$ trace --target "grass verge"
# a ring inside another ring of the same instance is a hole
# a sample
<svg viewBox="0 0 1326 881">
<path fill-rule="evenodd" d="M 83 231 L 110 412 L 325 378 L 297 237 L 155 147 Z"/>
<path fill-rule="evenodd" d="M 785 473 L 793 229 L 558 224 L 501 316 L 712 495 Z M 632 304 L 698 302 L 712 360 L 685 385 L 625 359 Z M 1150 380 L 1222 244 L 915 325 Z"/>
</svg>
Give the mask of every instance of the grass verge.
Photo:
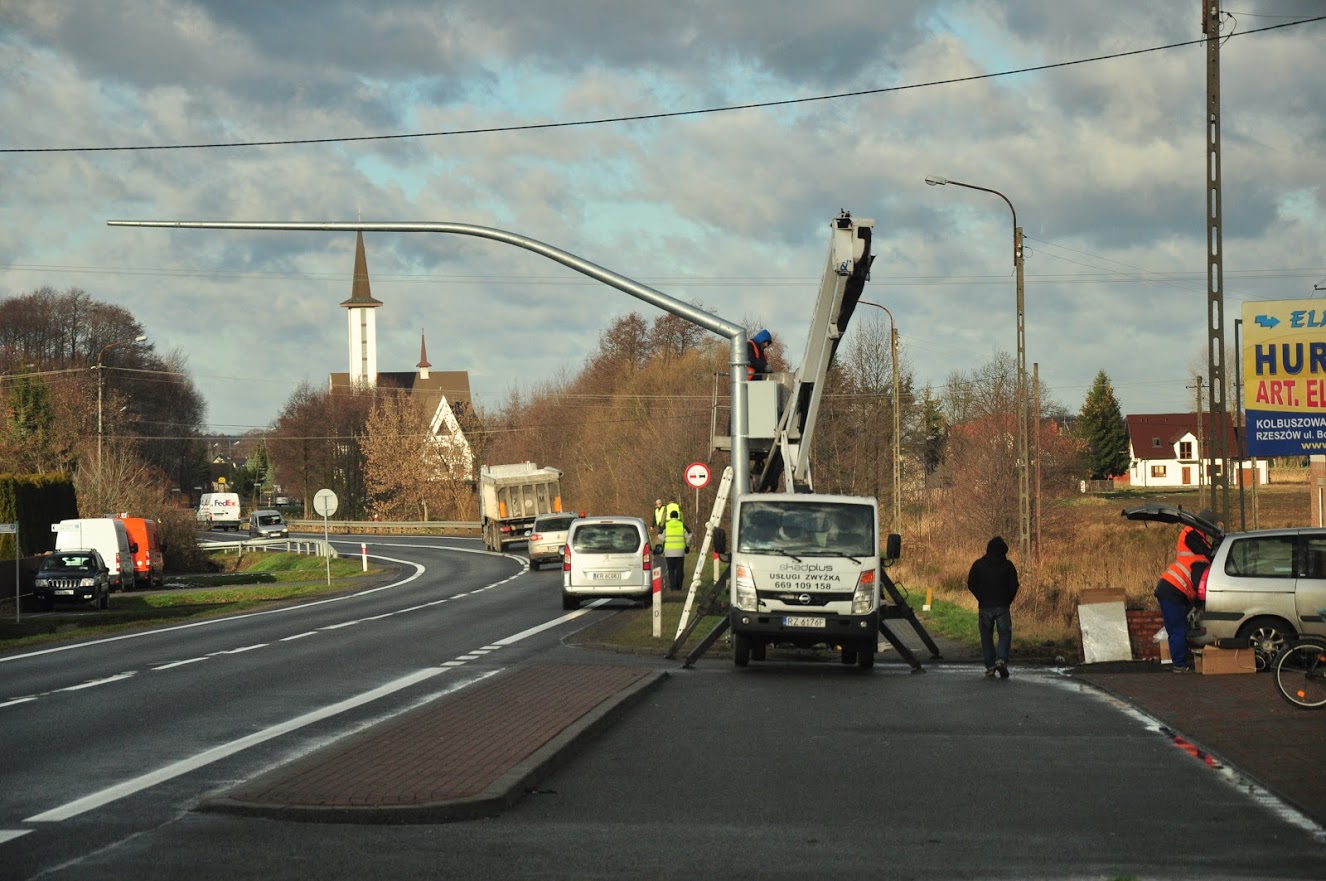
<svg viewBox="0 0 1326 881">
<path fill-rule="evenodd" d="M 112 594 L 109 611 L 100 611 L 84 606 L 60 604 L 50 613 L 24 614 L 19 621 L 8 619 L 0 622 L 0 651 L 33 647 L 75 639 L 92 638 L 287 605 L 298 601 L 337 594 L 380 579 L 391 570 L 377 567 L 364 572 L 358 559 L 333 559 L 330 566 L 331 578 L 327 583 L 327 560 L 297 554 L 263 553 L 214 558 L 214 564 L 229 570 L 167 579 L 173 590 Z"/>
</svg>

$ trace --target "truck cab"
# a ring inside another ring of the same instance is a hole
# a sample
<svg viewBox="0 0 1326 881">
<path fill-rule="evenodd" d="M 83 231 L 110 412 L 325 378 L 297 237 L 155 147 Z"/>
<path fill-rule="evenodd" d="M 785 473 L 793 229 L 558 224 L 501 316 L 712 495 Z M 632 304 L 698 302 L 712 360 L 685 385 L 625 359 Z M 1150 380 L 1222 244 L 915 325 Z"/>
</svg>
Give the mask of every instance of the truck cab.
<svg viewBox="0 0 1326 881">
<path fill-rule="evenodd" d="M 801 647 L 828 646 L 842 651 L 842 661 L 866 669 L 872 668 L 879 637 L 881 565 L 877 500 L 870 497 L 793 493 L 758 493 L 736 499 L 735 533 L 729 543 L 731 557 L 730 620 L 736 666 L 746 666 L 750 660 L 763 660 L 767 646 L 780 644 Z"/>
</svg>

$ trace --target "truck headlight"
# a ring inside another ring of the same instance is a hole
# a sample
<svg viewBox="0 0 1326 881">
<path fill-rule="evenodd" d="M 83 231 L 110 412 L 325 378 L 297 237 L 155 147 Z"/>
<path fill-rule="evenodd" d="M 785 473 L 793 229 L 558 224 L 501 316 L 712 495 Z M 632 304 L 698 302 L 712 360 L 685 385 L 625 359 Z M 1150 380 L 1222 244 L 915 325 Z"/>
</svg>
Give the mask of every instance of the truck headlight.
<svg viewBox="0 0 1326 881">
<path fill-rule="evenodd" d="M 738 565 L 736 569 L 736 577 L 734 581 L 733 606 L 741 611 L 758 611 L 758 598 L 751 569 L 744 565 Z"/>
<path fill-rule="evenodd" d="M 853 596 L 852 613 L 858 615 L 868 614 L 875 610 L 879 591 L 876 588 L 876 570 L 870 569 L 861 573 Z"/>
</svg>

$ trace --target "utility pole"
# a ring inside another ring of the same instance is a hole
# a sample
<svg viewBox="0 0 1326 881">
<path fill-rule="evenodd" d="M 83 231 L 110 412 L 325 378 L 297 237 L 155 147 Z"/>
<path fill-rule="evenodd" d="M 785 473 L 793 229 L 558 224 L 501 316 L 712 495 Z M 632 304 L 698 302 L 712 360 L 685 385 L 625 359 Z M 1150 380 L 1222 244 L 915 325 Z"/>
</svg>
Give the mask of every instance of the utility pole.
<svg viewBox="0 0 1326 881">
<path fill-rule="evenodd" d="M 1221 16 L 1218 0 L 1200 0 L 1203 30 L 1207 49 L 1207 162 L 1206 189 L 1208 284 L 1207 304 L 1208 336 L 1208 374 L 1213 434 L 1210 460 L 1216 463 L 1212 477 L 1210 506 L 1227 526 L 1230 522 L 1229 457 L 1225 427 L 1228 423 L 1225 391 L 1222 230 L 1220 136 L 1220 28 Z"/>
<path fill-rule="evenodd" d="M 1034 407 L 1033 412 L 1035 479 L 1034 508 L 1034 535 L 1033 558 L 1038 569 L 1041 553 L 1041 449 L 1040 445 L 1041 427 L 1041 409 L 1039 379 L 1039 362 L 1033 362 Z"/>
<path fill-rule="evenodd" d="M 900 440 L 901 436 L 900 419 L 900 370 L 898 360 L 898 339 L 896 327 L 891 311 L 881 304 L 859 299 L 858 304 L 873 306 L 882 310 L 888 315 L 890 327 L 892 377 L 893 456 L 892 469 L 892 517 L 891 532 L 900 530 L 901 462 Z"/>
<path fill-rule="evenodd" d="M 1199 496 L 1198 509 L 1206 507 L 1205 492 L 1205 484 L 1203 463 L 1208 460 L 1205 443 L 1204 419 L 1202 393 L 1203 389 L 1201 375 L 1194 375 L 1194 385 L 1185 387 L 1196 391 L 1197 429 L 1197 461 Z"/>
</svg>

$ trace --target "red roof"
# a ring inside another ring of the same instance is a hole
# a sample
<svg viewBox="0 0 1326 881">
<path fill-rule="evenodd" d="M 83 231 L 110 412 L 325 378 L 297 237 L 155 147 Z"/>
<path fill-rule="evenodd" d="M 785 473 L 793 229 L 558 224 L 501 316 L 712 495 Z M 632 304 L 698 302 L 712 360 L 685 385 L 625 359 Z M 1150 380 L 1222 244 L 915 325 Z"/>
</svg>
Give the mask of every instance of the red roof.
<svg viewBox="0 0 1326 881">
<path fill-rule="evenodd" d="M 1205 441 L 1204 449 L 1197 450 L 1208 458 L 1213 455 L 1215 422 L 1209 412 L 1202 412 L 1202 432 L 1198 431 L 1198 414 L 1194 412 L 1162 414 L 1138 414 L 1125 416 L 1125 421 L 1134 457 L 1141 460 L 1175 459 L 1175 446 L 1184 435 L 1191 435 L 1199 444 Z M 1224 416 L 1224 455 L 1229 458 L 1237 458 L 1237 448 L 1232 417 L 1227 412 Z"/>
</svg>

